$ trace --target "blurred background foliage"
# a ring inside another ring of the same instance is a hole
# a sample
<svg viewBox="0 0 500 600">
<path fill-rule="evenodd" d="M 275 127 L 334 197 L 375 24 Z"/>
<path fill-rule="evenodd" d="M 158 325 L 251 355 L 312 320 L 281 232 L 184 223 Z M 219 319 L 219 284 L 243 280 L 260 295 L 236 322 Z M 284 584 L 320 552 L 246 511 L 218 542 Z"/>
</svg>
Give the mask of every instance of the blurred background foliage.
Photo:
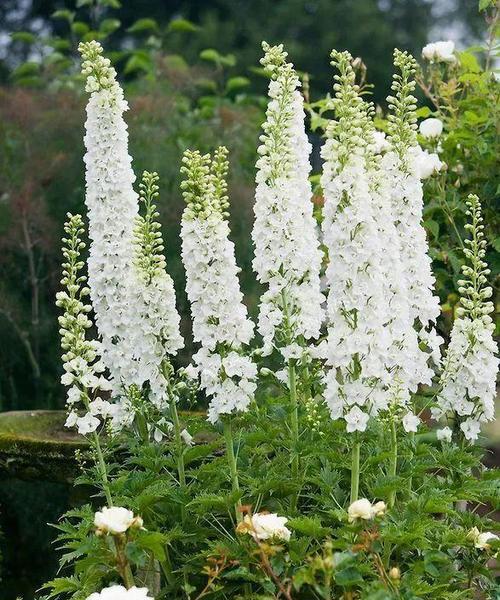
<svg viewBox="0 0 500 600">
<path fill-rule="evenodd" d="M 278 0 L 274 2 L 222 0 L 163 1 L 153 0 L 3 0 L 0 10 L 0 218 L 0 410 L 62 407 L 56 311 L 52 300 L 58 287 L 62 223 L 66 211 L 82 211 L 84 194 L 83 135 L 86 97 L 79 72 L 78 41 L 99 38 L 117 68 L 131 107 L 127 117 L 135 171 L 157 170 L 161 178 L 160 208 L 166 236 L 168 268 L 175 281 L 185 334 L 189 334 L 189 316 L 180 259 L 179 222 L 182 207 L 178 172 L 183 149 L 192 146 L 206 152 L 221 143 L 229 146 L 231 162 L 232 231 L 242 272 L 242 285 L 251 311 L 254 315 L 259 291 L 250 268 L 254 165 L 267 83 L 259 66 L 261 40 L 284 43 L 298 69 L 304 74 L 307 95 L 313 104 L 331 88 L 333 74 L 328 59 L 330 48 L 347 49 L 360 58 L 360 75 L 367 77 L 368 89 L 379 108 L 379 126 L 384 127 L 383 113 L 392 73 L 392 52 L 394 45 L 417 54 L 428 39 L 449 35 L 463 45 L 482 43 L 496 29 L 494 1 L 482 0 L 483 15 L 470 0 L 358 0 Z M 450 133 L 444 138 L 442 155 L 449 169 L 427 185 L 426 221 L 445 317 L 440 327 L 447 332 L 456 300 L 454 292 L 459 268 L 465 194 L 473 190 L 485 200 L 491 246 L 500 250 L 498 235 L 498 168 L 498 85 L 485 65 L 484 46 L 463 53 L 458 68 L 421 72 L 423 117 L 434 114 L 444 120 Z M 313 164 L 318 173 L 321 124 L 310 109 L 311 139 L 314 145 Z M 489 255 L 498 271 L 498 253 Z M 180 362 L 189 360 L 189 342 Z"/>
</svg>

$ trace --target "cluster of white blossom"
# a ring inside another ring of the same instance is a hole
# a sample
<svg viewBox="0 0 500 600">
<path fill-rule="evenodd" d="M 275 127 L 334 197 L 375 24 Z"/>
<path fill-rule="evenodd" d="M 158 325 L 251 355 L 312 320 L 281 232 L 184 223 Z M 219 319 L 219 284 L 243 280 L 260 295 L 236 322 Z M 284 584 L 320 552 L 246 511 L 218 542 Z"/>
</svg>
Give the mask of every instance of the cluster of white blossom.
<svg viewBox="0 0 500 600">
<path fill-rule="evenodd" d="M 271 540 L 278 541 L 289 541 L 292 533 L 286 526 L 288 519 L 285 517 L 281 517 L 274 513 L 261 512 L 261 513 L 246 514 L 241 523 L 238 525 L 237 530 L 240 533 L 247 533 L 251 535 L 256 542 Z"/>
<path fill-rule="evenodd" d="M 480 202 L 477 196 L 469 195 L 467 202 L 470 221 L 466 226 L 471 232 L 471 239 L 466 240 L 465 256 L 470 264 L 461 267 L 465 278 L 459 282 L 462 306 L 457 310 L 458 316 L 454 323 L 441 377 L 441 387 L 436 407 L 432 411 L 433 418 L 439 419 L 444 416 L 457 416 L 464 436 L 471 441 L 477 440 L 480 430 L 481 424 L 494 419 L 495 384 L 499 361 L 496 355 L 497 347 L 493 337 L 494 325 L 490 316 L 494 309 L 493 304 L 489 299 L 492 294 L 492 288 L 486 285 L 487 277 L 490 271 L 484 259 L 486 243 L 484 238 Z"/>
<path fill-rule="evenodd" d="M 88 261 L 89 281 L 98 330 L 102 340 L 103 360 L 111 375 L 114 394 L 125 395 L 131 384 L 140 388 L 148 381 L 151 387 L 151 398 L 160 407 L 165 401 L 160 366 L 166 355 L 177 350 L 180 344 L 172 292 L 167 279 L 162 276 L 148 283 L 137 268 L 134 230 L 139 210 L 138 196 L 133 189 L 134 177 L 128 152 L 128 135 L 123 113 L 128 108 L 121 89 L 116 80 L 116 74 L 108 59 L 102 57 L 102 48 L 97 41 L 80 44 L 83 60 L 82 71 L 87 77 L 86 89 L 91 95 L 88 103 L 85 140 L 86 150 L 86 201 L 89 219 L 90 253 Z M 154 315 L 149 315 L 150 307 L 158 301 L 168 304 L 166 308 L 158 307 Z"/>
<path fill-rule="evenodd" d="M 434 324 L 440 312 L 439 299 L 434 293 L 435 280 L 431 268 L 431 260 L 428 254 L 428 244 L 422 223 L 423 207 L 423 193 L 422 180 L 442 167 L 438 156 L 422 150 L 416 140 L 415 98 L 412 94 L 416 83 L 411 79 L 416 69 L 416 62 L 408 53 L 395 50 L 395 62 L 401 73 L 394 76 L 392 89 L 395 95 L 388 98 L 389 106 L 392 112 L 389 116 L 389 140 L 392 148 L 382 157 L 381 166 L 391 194 L 392 212 L 399 243 L 399 254 L 403 268 L 404 286 L 402 302 L 406 303 L 410 311 L 411 322 L 415 322 L 420 342 L 424 343 L 426 349 L 419 349 L 411 339 L 400 354 L 402 362 L 398 371 L 404 385 L 413 393 L 419 383 L 431 384 L 433 371 L 428 364 L 429 353 L 436 366 L 440 361 L 440 346 L 442 339 L 435 333 Z"/>
<path fill-rule="evenodd" d="M 158 174 L 145 171 L 139 186 L 140 190 L 140 198 L 145 207 L 145 214 L 136 217 L 135 239 L 136 249 L 136 264 L 142 287 L 141 292 L 148 326 L 155 336 L 157 343 L 156 359 L 159 365 L 170 356 L 174 355 L 183 347 L 184 343 L 180 333 L 180 316 L 176 308 L 176 298 L 173 280 L 166 271 L 166 261 L 163 253 L 164 245 L 160 224 L 157 220 L 159 216 L 154 200 L 158 195 Z M 155 370 L 149 380 L 152 394 L 152 400 L 161 407 L 167 392 L 165 379 L 160 368 Z"/>
<path fill-rule="evenodd" d="M 258 329 L 263 337 L 263 352 L 268 355 L 274 346 L 283 349 L 300 339 L 308 340 L 318 338 L 322 321 L 322 304 L 324 298 L 320 290 L 320 270 L 322 258 L 319 246 L 313 210 L 311 185 L 308 178 L 311 168 L 309 161 L 311 148 L 305 132 L 303 98 L 299 90 L 300 82 L 292 64 L 286 62 L 287 54 L 282 45 L 271 47 L 263 42 L 264 55 L 260 62 L 270 74 L 269 101 L 258 153 L 256 183 L 255 220 L 252 236 L 255 247 L 254 269 L 260 282 L 267 286 L 261 298 L 258 322 Z"/>
<path fill-rule="evenodd" d="M 113 585 L 104 589 L 100 592 L 95 592 L 88 596 L 86 600 L 154 600 L 149 594 L 149 590 L 146 588 L 139 588 L 135 586 L 128 589 L 120 585 Z"/>
<path fill-rule="evenodd" d="M 369 416 L 387 405 L 385 390 L 388 376 L 385 361 L 389 341 L 384 327 L 390 317 L 384 286 L 384 273 L 381 267 L 388 248 L 382 247 L 376 216 L 376 207 L 371 198 L 371 186 L 367 156 L 373 149 L 370 144 L 371 122 L 371 108 L 361 99 L 349 53 L 333 51 L 331 63 L 339 69 L 334 87 L 335 93 L 334 105 L 336 120 L 330 122 L 327 131 L 327 139 L 322 149 L 324 162 L 321 183 L 325 200 L 323 215 L 323 237 L 330 259 L 326 273 L 328 287 L 327 312 L 327 366 L 325 397 L 333 419 L 345 418 L 348 431 L 363 431 L 366 427 Z"/>
<path fill-rule="evenodd" d="M 226 218 L 228 205 L 226 178 L 228 166 L 226 148 L 218 148 L 212 161 L 209 155 L 202 155 L 198 152 L 185 151 L 182 170 L 186 178 L 182 184 L 183 194 L 187 205 L 183 213 L 181 229 L 183 263 L 186 271 L 186 290 L 191 306 L 194 341 L 201 343 L 201 348 L 193 357 L 199 374 L 202 387 L 211 398 L 208 414 L 210 422 L 217 422 L 221 415 L 247 410 L 255 392 L 257 369 L 251 359 L 243 354 L 242 346 L 249 344 L 253 334 L 253 324 L 248 317 L 239 285 L 238 276 L 239 269 L 235 261 L 234 244 L 229 240 L 230 229 Z"/>
<path fill-rule="evenodd" d="M 422 50 L 422 57 L 432 63 L 438 62 L 449 63 L 455 63 L 457 60 L 454 53 L 455 49 L 455 45 L 453 41 L 437 41 L 439 42 L 428 43 Z"/>
<path fill-rule="evenodd" d="M 61 282 L 65 289 L 56 294 L 56 305 L 64 310 L 64 314 L 59 319 L 64 373 L 60 381 L 68 387 L 67 397 L 68 415 L 66 426 L 75 427 L 82 436 L 94 432 L 107 418 L 116 419 L 119 415 L 119 406 L 99 397 L 111 389 L 110 383 L 103 374 L 105 368 L 101 359 L 101 346 L 99 342 L 87 339 L 87 331 L 93 326 L 89 314 L 92 309 L 91 305 L 85 302 L 90 293 L 89 287 L 85 287 L 86 277 L 80 273 L 85 263 L 81 259 L 81 253 L 85 246 L 82 240 L 84 230 L 82 216 L 68 214 L 64 229 L 66 237 L 63 238 L 63 276 Z"/>
<path fill-rule="evenodd" d="M 132 528 L 142 528 L 143 524 L 143 519 L 139 516 L 135 516 L 132 511 L 123 507 L 115 506 L 110 507 L 104 507 L 99 511 L 95 512 L 94 519 L 94 524 L 96 528 L 96 532 L 100 535 L 120 535 L 125 533 Z"/>
</svg>

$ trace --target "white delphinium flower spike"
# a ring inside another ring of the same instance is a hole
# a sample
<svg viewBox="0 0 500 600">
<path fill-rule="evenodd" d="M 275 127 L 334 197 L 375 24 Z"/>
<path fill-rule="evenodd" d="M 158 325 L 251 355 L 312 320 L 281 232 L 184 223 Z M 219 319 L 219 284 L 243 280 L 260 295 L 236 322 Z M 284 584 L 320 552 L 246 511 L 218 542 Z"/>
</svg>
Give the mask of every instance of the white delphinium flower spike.
<svg viewBox="0 0 500 600">
<path fill-rule="evenodd" d="M 152 288 L 148 289 L 148 283 L 138 267 L 135 232 L 139 210 L 139 198 L 133 188 L 135 178 L 128 152 L 128 136 L 123 114 L 128 107 L 109 60 L 102 56 L 102 48 L 97 41 L 80 44 L 79 49 L 83 57 L 82 72 L 87 78 L 86 89 L 90 94 L 87 110 L 85 144 L 87 151 L 85 156 L 86 172 L 86 203 L 88 210 L 91 245 L 88 262 L 91 294 L 98 330 L 102 340 L 103 360 L 111 375 L 114 393 L 125 398 L 133 385 L 140 391 L 148 381 L 151 387 L 151 399 L 160 407 L 166 402 L 159 373 L 165 354 L 176 351 L 180 342 L 174 332 L 171 291 L 165 288 L 166 296 L 160 300 L 168 305 L 158 308 L 150 319 L 152 296 L 158 296 L 158 280 L 152 281 Z M 169 321 L 158 331 L 158 318 Z M 163 337 L 166 329 L 170 330 L 170 340 Z M 129 404 L 126 398 L 123 403 L 124 409 Z"/>
<path fill-rule="evenodd" d="M 136 264 L 142 285 L 142 298 L 147 317 L 146 321 L 150 331 L 155 337 L 157 341 L 156 352 L 158 364 L 176 354 L 179 349 L 183 347 L 183 340 L 180 334 L 180 317 L 176 307 L 176 300 L 175 291 L 172 279 L 166 271 L 166 261 L 163 253 L 164 245 L 160 224 L 157 220 L 159 216 L 154 200 L 158 195 L 158 174 L 144 171 L 140 185 L 140 200 L 144 204 L 145 214 L 136 217 L 135 239 L 136 247 Z M 153 401 L 161 407 L 166 391 L 166 382 L 161 372 L 157 368 L 156 377 L 150 378 L 150 383 Z"/>
<path fill-rule="evenodd" d="M 248 345 L 253 335 L 253 324 L 248 317 L 238 279 L 239 269 L 235 261 L 234 245 L 229 239 L 227 186 L 225 180 L 228 167 L 226 148 L 218 148 L 211 162 L 210 156 L 190 151 L 185 152 L 181 172 L 186 176 L 182 184 L 183 195 L 187 204 L 183 214 L 181 227 L 182 257 L 187 279 L 186 290 L 191 306 L 194 340 L 202 345 L 193 358 L 199 372 L 201 384 L 210 399 L 208 417 L 211 422 L 217 422 L 221 415 L 247 410 L 255 392 L 257 369 L 251 359 L 243 354 L 243 346 Z"/>
<path fill-rule="evenodd" d="M 487 285 L 487 276 L 491 273 L 484 259 L 486 251 L 486 242 L 483 231 L 480 200 L 476 195 L 469 195 L 467 200 L 469 223 L 465 226 L 471 233 L 471 238 L 465 240 L 466 246 L 464 250 L 468 263 L 461 268 L 465 279 L 459 281 L 459 290 L 461 307 L 457 309 L 457 317 L 453 325 L 450 342 L 447 351 L 440 383 L 440 392 L 438 396 L 437 407 L 432 410 L 432 415 L 436 420 L 445 416 L 458 418 L 462 432 L 469 441 L 477 440 L 481 424 L 494 419 L 495 383 L 498 369 L 497 346 L 493 338 L 494 325 L 490 316 L 494 309 L 493 304 L 489 299 L 492 295 L 492 288 Z"/>
<path fill-rule="evenodd" d="M 391 193 L 393 217 L 399 239 L 399 250 L 406 283 L 406 297 L 404 301 L 409 303 L 411 319 L 415 322 L 420 341 L 425 344 L 435 364 L 439 364 L 441 339 L 436 333 L 434 325 L 440 312 L 439 298 L 434 293 L 435 279 L 432 272 L 425 229 L 422 224 L 423 206 L 423 190 L 421 178 L 428 173 L 427 163 L 434 155 L 425 154 L 417 143 L 416 136 L 417 124 L 415 98 L 412 94 L 415 88 L 413 77 L 416 69 L 416 61 L 407 53 L 396 49 L 394 53 L 394 63 L 400 72 L 394 75 L 392 87 L 394 95 L 387 97 L 391 111 L 389 118 L 389 139 L 392 149 L 383 156 L 381 167 Z M 409 391 L 415 391 L 418 383 L 430 384 L 433 373 L 432 369 L 419 366 L 418 381 L 408 380 Z M 408 361 L 414 361 L 418 358 L 415 353 Z M 422 362 L 421 356 L 417 364 Z"/>
<path fill-rule="evenodd" d="M 87 339 L 87 331 L 93 324 L 88 315 L 92 309 L 91 305 L 84 302 L 91 292 L 85 285 L 86 277 L 80 273 L 85 263 L 81 259 L 81 253 L 85 246 L 81 236 L 84 232 L 83 222 L 80 215 L 72 215 L 68 213 L 64 229 L 66 236 L 63 240 L 63 276 L 61 283 L 65 289 L 56 294 L 56 305 L 64 310 L 64 314 L 59 317 L 63 366 L 65 372 L 61 379 L 62 383 L 68 387 L 67 399 L 68 415 L 66 426 L 71 427 L 76 426 L 80 434 L 84 435 L 94 432 L 108 417 L 113 416 L 116 407 L 100 397 L 101 393 L 110 390 L 111 386 L 103 374 L 104 368 L 100 355 L 101 349 L 99 342 Z"/>
<path fill-rule="evenodd" d="M 384 327 L 389 318 L 384 290 L 384 273 L 380 266 L 388 249 L 381 246 L 374 212 L 376 208 L 371 199 L 366 157 L 370 139 L 367 135 L 371 130 L 371 108 L 364 103 L 359 93 L 349 53 L 333 51 L 331 57 L 340 74 L 335 76 L 335 98 L 333 102 L 337 118 L 327 126 L 327 139 L 321 152 L 324 162 L 321 183 L 324 195 L 323 236 L 330 258 L 326 274 L 328 288 L 327 311 L 327 363 L 329 367 L 325 380 L 325 397 L 333 419 L 345 418 L 348 431 L 365 431 L 369 416 L 387 405 L 384 390 L 388 375 L 384 363 L 388 342 Z"/>
<path fill-rule="evenodd" d="M 257 328 L 263 337 L 265 354 L 269 354 L 274 346 L 281 348 L 294 344 L 299 338 L 306 340 L 318 338 L 323 316 L 321 305 L 324 299 L 320 291 L 320 268 L 322 260 L 313 213 L 312 192 L 308 177 L 311 169 L 309 158 L 311 148 L 305 132 L 303 98 L 299 90 L 300 82 L 292 64 L 286 62 L 287 54 L 281 45 L 272 47 L 263 42 L 264 55 L 260 62 L 271 75 L 269 90 L 270 101 L 267 108 L 257 163 L 255 217 L 252 237 L 255 247 L 254 269 L 260 282 L 267 287 L 261 298 Z"/>
</svg>

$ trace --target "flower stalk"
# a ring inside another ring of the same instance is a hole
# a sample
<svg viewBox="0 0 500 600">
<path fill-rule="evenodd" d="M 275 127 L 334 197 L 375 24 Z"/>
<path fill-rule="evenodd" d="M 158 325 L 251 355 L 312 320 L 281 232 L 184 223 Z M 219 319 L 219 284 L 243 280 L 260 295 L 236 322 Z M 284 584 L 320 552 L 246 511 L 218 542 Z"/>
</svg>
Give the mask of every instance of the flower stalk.
<svg viewBox="0 0 500 600">
<path fill-rule="evenodd" d="M 226 449 L 226 454 L 229 467 L 233 494 L 239 494 L 240 490 L 238 473 L 237 460 L 234 451 L 234 443 L 232 431 L 232 424 L 230 419 L 224 419 L 223 427 Z M 235 511 L 237 522 L 242 521 L 241 502 L 239 496 L 235 504 Z"/>
</svg>

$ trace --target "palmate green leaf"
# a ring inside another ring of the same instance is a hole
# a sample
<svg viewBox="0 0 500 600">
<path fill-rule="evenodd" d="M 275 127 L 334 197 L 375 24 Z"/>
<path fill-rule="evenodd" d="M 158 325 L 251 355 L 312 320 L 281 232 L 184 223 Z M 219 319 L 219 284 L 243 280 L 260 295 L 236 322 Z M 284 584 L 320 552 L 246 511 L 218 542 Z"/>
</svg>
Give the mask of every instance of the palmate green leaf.
<svg viewBox="0 0 500 600">
<path fill-rule="evenodd" d="M 316 517 L 299 517 L 290 519 L 286 525 L 298 533 L 320 540 L 331 534 L 331 528 L 323 526 L 320 519 Z"/>
<path fill-rule="evenodd" d="M 63 577 L 54 579 L 44 584 L 40 589 L 42 590 L 50 590 L 48 595 L 46 596 L 47 600 L 55 598 L 61 594 L 73 593 L 79 590 L 81 586 L 79 579 L 75 576 L 71 576 L 69 577 Z"/>
</svg>

